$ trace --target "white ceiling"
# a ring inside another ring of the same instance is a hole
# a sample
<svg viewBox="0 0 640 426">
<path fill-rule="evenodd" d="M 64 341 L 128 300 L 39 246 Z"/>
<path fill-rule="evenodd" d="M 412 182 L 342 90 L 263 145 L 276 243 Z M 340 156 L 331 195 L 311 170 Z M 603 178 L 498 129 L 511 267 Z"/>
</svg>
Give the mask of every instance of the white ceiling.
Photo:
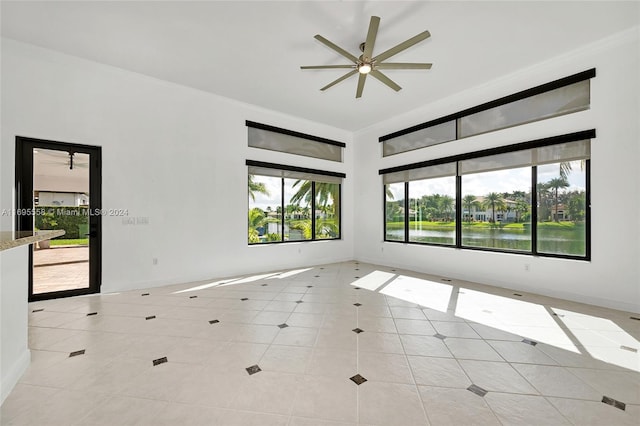
<svg viewBox="0 0 640 426">
<path fill-rule="evenodd" d="M 162 1 L 119 2 L 81 1 L 61 2 L 1 1 L 1 15 L 3 36 L 177 83 L 288 114 L 354 131 L 436 100 L 532 65 L 638 24 L 640 2 L 493 2 L 369 1 L 365 2 L 291 1 L 278 2 Z M 320 34 L 354 54 L 359 54 L 358 46 L 365 38 L 371 14 L 381 16 L 381 22 L 374 54 L 381 52 L 425 30 L 429 30 L 433 37 L 392 58 L 398 62 L 433 62 L 432 70 L 390 70 L 384 72 L 404 89 L 396 93 L 373 78 L 368 78 L 362 99 L 355 99 L 357 77 L 352 77 L 322 93 L 318 89 L 344 74 L 343 70 L 299 70 L 300 65 L 348 64 L 346 60 L 313 38 L 314 34 Z"/>
<path fill-rule="evenodd" d="M 33 187 L 35 191 L 66 192 L 89 193 L 89 154 L 75 153 L 73 157 L 73 168 L 70 168 L 69 153 L 65 151 L 57 150 L 35 149 L 33 157 Z"/>
</svg>

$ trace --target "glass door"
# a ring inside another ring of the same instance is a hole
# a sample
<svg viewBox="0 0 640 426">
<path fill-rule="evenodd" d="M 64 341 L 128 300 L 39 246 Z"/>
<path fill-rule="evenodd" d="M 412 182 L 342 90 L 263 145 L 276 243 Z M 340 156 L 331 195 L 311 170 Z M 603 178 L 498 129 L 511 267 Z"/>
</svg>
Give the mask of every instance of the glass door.
<svg viewBox="0 0 640 426">
<path fill-rule="evenodd" d="M 65 236 L 33 244 L 30 255 L 30 281 L 29 300 L 38 300 L 99 292 L 100 285 L 100 182 L 100 148 L 23 138 L 18 138 L 17 164 L 18 188 L 18 211 L 28 213 L 17 217 L 18 229 L 39 232 L 45 230 L 65 230 Z"/>
</svg>

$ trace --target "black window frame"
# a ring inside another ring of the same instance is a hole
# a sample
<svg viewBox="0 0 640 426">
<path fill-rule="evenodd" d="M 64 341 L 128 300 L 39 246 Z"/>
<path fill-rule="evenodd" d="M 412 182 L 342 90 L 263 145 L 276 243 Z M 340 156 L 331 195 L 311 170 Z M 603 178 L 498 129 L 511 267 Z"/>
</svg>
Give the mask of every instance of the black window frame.
<svg viewBox="0 0 640 426">
<path fill-rule="evenodd" d="M 585 255 L 581 256 L 553 253 L 539 252 L 537 246 L 537 207 L 535 199 L 538 190 L 537 173 L 537 166 L 533 164 L 531 180 L 532 185 L 531 218 L 531 250 L 524 251 L 518 250 L 508 250 L 485 247 L 466 246 L 462 244 L 462 178 L 459 168 L 460 161 L 493 155 L 501 154 L 583 140 L 592 140 L 596 138 L 596 130 L 592 129 L 583 131 L 482 150 L 426 161 L 378 170 L 380 175 L 453 162 L 458 162 L 456 173 L 456 210 L 455 214 L 456 226 L 455 245 L 424 242 L 409 241 L 409 218 L 407 214 L 409 205 L 409 182 L 405 182 L 405 196 L 404 205 L 405 209 L 404 222 L 405 235 L 403 241 L 387 239 L 386 220 L 386 184 L 382 187 L 383 204 L 383 242 L 428 246 L 446 247 L 448 248 L 513 254 L 531 256 L 587 261 L 591 261 L 591 191 L 590 174 L 591 158 L 585 159 Z"/>
<path fill-rule="evenodd" d="M 248 246 L 264 246 L 276 244 L 303 243 L 322 241 L 334 241 L 342 239 L 342 183 L 337 183 L 338 187 L 338 210 L 336 214 L 338 218 L 338 236 L 334 238 L 316 238 L 315 226 L 316 226 L 315 210 L 316 204 L 316 181 L 311 180 L 312 189 L 311 206 L 311 239 L 299 240 L 284 240 L 285 219 L 284 221 L 285 210 L 284 180 L 287 177 L 281 177 L 281 200 L 280 200 L 282 212 L 281 241 L 273 241 L 253 243 L 247 242 Z M 252 160 L 246 160 L 246 166 L 251 167 L 256 167 L 267 168 L 275 170 L 288 171 L 328 176 L 344 179 L 346 175 L 345 173 L 313 169 Z"/>
</svg>

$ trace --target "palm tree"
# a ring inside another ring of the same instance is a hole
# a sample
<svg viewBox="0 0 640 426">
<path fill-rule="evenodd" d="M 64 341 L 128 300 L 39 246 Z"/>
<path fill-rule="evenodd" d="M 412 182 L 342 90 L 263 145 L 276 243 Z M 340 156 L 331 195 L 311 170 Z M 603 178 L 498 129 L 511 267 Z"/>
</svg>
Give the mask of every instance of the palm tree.
<svg viewBox="0 0 640 426">
<path fill-rule="evenodd" d="M 394 198 L 393 192 L 391 190 L 389 186 L 390 185 L 385 185 L 385 191 L 387 199 L 393 200 Z"/>
<path fill-rule="evenodd" d="M 255 200 L 255 194 L 260 193 L 268 196 L 270 194 L 266 187 L 264 183 L 260 182 L 254 182 L 254 175 L 248 175 L 248 191 L 249 195 L 254 202 Z"/>
<path fill-rule="evenodd" d="M 545 220 L 548 216 L 548 198 L 550 188 L 548 184 L 543 182 L 538 182 L 536 186 L 536 190 L 538 195 L 538 221 Z"/>
<path fill-rule="evenodd" d="M 485 196 L 485 199 L 483 203 L 483 208 L 491 208 L 492 212 L 492 218 L 491 222 L 495 224 L 495 214 L 496 208 L 500 209 L 504 209 L 504 202 L 502 197 L 500 193 L 491 192 Z"/>
<path fill-rule="evenodd" d="M 559 165 L 559 170 L 560 178 L 567 180 L 568 180 L 568 176 L 571 172 L 573 168 L 571 162 L 560 162 Z M 582 159 L 584 160 L 580 160 L 580 169 L 583 171 L 586 163 L 586 160 Z"/>
<path fill-rule="evenodd" d="M 515 206 L 517 222 L 518 222 L 522 219 L 522 215 L 523 213 L 527 213 L 529 210 L 529 203 L 525 201 L 527 200 L 522 199 L 518 199 Z"/>
<path fill-rule="evenodd" d="M 507 221 L 510 213 L 510 212 L 514 211 L 514 206 L 512 204 L 506 203 L 506 209 L 507 215 L 506 217 Z"/>
<path fill-rule="evenodd" d="M 254 208 L 249 210 L 248 217 L 248 227 L 249 243 L 256 243 L 260 242 L 259 235 L 257 228 L 264 226 L 266 222 L 266 218 L 265 214 L 260 208 Z"/>
<path fill-rule="evenodd" d="M 554 178 L 547 182 L 548 187 L 554 191 L 555 218 L 555 222 L 559 222 L 558 215 L 558 207 L 559 203 L 558 198 L 558 193 L 560 188 L 565 188 L 569 187 L 569 183 L 566 179 L 562 177 L 557 177 L 559 178 Z"/>
<path fill-rule="evenodd" d="M 445 195 L 443 195 L 439 200 L 438 205 L 439 203 L 439 208 L 441 212 L 444 216 L 445 221 L 449 221 L 449 215 L 452 210 L 453 210 L 454 202 L 453 198 L 449 196 Z"/>
<path fill-rule="evenodd" d="M 463 197 L 463 205 L 466 210 L 467 210 L 468 214 L 468 221 L 470 224 L 472 216 L 472 212 L 471 211 L 473 207 L 477 205 L 477 200 L 475 196 L 470 194 L 469 194 Z"/>
<path fill-rule="evenodd" d="M 266 217 L 264 213 L 261 209 L 257 208 L 252 208 L 254 209 L 249 210 L 248 219 L 248 224 L 250 228 L 256 228 L 261 226 L 264 224 Z"/>
<path fill-rule="evenodd" d="M 316 200 L 317 207 L 322 206 L 326 206 L 332 202 L 334 206 L 334 211 L 339 212 L 339 206 L 340 196 L 339 198 L 340 185 L 336 183 L 316 182 L 315 184 Z M 312 190 L 312 181 L 306 180 L 298 180 L 292 185 L 293 189 L 299 185 L 298 191 L 291 197 L 290 202 L 298 204 L 300 201 L 304 201 L 307 206 L 311 206 Z"/>
</svg>

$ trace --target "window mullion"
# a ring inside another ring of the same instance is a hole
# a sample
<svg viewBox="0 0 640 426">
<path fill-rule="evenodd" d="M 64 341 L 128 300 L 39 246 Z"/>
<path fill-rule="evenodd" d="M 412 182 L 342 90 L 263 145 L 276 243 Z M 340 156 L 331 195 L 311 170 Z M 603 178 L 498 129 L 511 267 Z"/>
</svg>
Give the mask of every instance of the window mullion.
<svg viewBox="0 0 640 426">
<path fill-rule="evenodd" d="M 531 208 L 531 251 L 533 255 L 537 255 L 537 231 L 538 213 L 539 205 L 538 201 L 537 176 L 537 166 L 533 166 L 531 174 L 531 198 L 530 202 Z"/>
<path fill-rule="evenodd" d="M 281 242 L 285 241 L 284 237 L 285 235 L 284 229 L 285 231 L 285 190 L 284 192 L 285 187 L 284 178 L 282 178 L 281 181 L 281 219 L 280 217 L 281 225 Z"/>
<path fill-rule="evenodd" d="M 311 203 L 311 239 L 312 241 L 316 240 L 315 230 L 316 228 L 315 222 L 316 220 L 315 216 L 316 216 L 315 212 L 316 196 L 316 182 L 312 180 L 311 185 L 312 194 Z"/>
<path fill-rule="evenodd" d="M 410 216 L 409 211 L 410 204 L 409 197 L 409 182 L 405 182 L 404 191 L 404 241 L 405 243 L 409 242 L 409 220 Z"/>
<path fill-rule="evenodd" d="M 455 227 L 455 246 L 460 249 L 462 245 L 462 218 L 463 214 L 462 197 L 462 178 L 459 174 L 458 168 L 460 163 L 456 163 L 456 199 L 455 203 L 456 207 L 456 213 L 455 218 L 456 222 Z M 468 213 L 471 214 L 471 212 Z"/>
</svg>

